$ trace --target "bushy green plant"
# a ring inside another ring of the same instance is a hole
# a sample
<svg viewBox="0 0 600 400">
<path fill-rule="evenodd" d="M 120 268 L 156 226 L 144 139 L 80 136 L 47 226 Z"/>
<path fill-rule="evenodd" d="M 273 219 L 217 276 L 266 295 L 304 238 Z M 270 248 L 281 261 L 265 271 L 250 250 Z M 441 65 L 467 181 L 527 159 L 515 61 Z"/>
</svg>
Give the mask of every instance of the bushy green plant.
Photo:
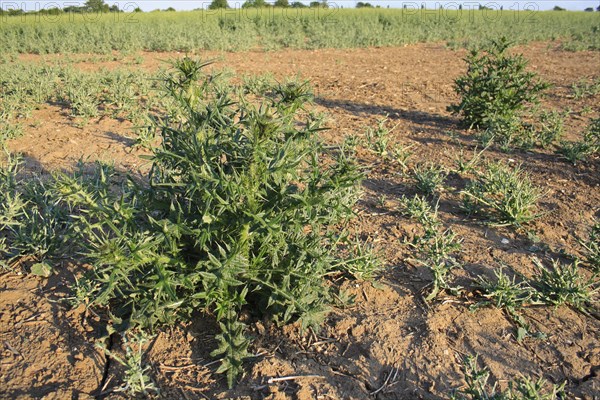
<svg viewBox="0 0 600 400">
<path fill-rule="evenodd" d="M 177 111 L 173 117 L 156 122 L 162 142 L 153 152 L 148 188 L 130 181 L 124 192 L 116 194 L 107 185 L 106 174 L 94 184 L 84 179 L 63 177 L 57 186 L 65 199 L 78 210 L 85 225 L 81 232 L 89 242 L 86 252 L 94 266 L 93 273 L 80 286 L 94 288 L 89 298 L 92 305 L 106 307 L 113 317 L 116 327 L 124 329 L 132 325 L 148 328 L 189 317 L 197 309 L 215 315 L 221 330 L 217 337 L 219 346 L 212 354 L 222 360 L 218 372 L 226 373 L 229 385 L 242 370 L 242 363 L 248 352 L 249 341 L 245 336 L 245 322 L 238 317 L 244 307 L 259 316 L 266 315 L 281 324 L 299 318 L 303 327 L 318 327 L 333 297 L 335 287 L 326 283 L 326 276 L 345 272 L 358 276 L 369 276 L 377 266 L 364 246 L 359 250 L 332 226 L 352 216 L 352 208 L 359 196 L 361 173 L 354 161 L 339 149 L 326 155 L 315 134 L 323 127 L 303 109 L 310 92 L 307 82 L 281 86 L 272 97 L 252 101 L 216 87 L 210 77 L 199 74 L 200 82 L 188 77 L 202 63 L 187 61 L 175 63 L 175 70 L 165 78 L 167 94 L 176 100 Z"/>
<path fill-rule="evenodd" d="M 540 95 L 549 85 L 538 80 L 535 73 L 526 71 L 528 61 L 521 55 L 510 55 L 507 51 L 511 44 L 505 37 L 497 40 L 493 40 L 485 47 L 471 51 L 465 60 L 468 65 L 467 73 L 455 80 L 455 91 L 461 98 L 461 102 L 450 106 L 449 111 L 461 115 L 463 122 L 466 126 L 482 129 L 509 129 L 515 120 L 528 104 L 537 102 Z"/>
<path fill-rule="evenodd" d="M 464 209 L 471 213 L 483 214 L 493 224 L 499 226 L 510 225 L 521 226 L 540 216 L 537 210 L 537 202 L 542 196 L 540 192 L 531 182 L 528 176 L 519 166 L 512 168 L 500 162 L 488 163 L 483 172 L 478 173 L 476 179 L 469 183 L 462 193 Z"/>
</svg>

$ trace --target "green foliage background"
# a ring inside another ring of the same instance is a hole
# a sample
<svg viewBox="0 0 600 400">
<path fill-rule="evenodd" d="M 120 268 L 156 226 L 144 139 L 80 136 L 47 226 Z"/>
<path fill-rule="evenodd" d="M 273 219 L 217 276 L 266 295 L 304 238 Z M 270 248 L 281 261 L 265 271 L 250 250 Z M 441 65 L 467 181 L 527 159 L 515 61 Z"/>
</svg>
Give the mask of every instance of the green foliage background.
<svg viewBox="0 0 600 400">
<path fill-rule="evenodd" d="M 519 43 L 538 40 L 562 39 L 562 46 L 572 50 L 600 49 L 600 24 L 595 13 L 571 12 L 564 13 L 499 10 L 480 10 L 350 9 L 320 8 L 247 8 L 239 10 L 214 10 L 182 12 L 118 13 L 96 13 L 45 15 L 3 16 L 0 26 L 0 53 L 109 53 L 113 51 L 187 51 L 198 49 L 236 51 L 260 48 L 270 50 L 285 48 L 315 49 L 320 48 L 345 48 L 379 46 L 394 46 L 420 42 L 448 41 L 451 46 L 471 45 L 499 36 L 507 36 Z"/>
</svg>

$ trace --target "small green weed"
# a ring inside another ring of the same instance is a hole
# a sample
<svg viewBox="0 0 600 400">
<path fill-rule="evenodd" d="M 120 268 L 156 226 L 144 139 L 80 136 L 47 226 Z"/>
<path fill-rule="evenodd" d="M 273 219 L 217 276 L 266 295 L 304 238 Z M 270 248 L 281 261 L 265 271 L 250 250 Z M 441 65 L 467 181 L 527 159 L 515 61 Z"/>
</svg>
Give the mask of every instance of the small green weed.
<svg viewBox="0 0 600 400">
<path fill-rule="evenodd" d="M 495 382 L 493 385 L 489 383 L 490 371 L 485 367 L 480 369 L 478 365 L 478 355 L 465 357 L 463 364 L 463 371 L 466 383 L 466 389 L 455 391 L 450 398 L 453 400 L 559 400 L 565 397 L 564 389 L 566 382 L 561 385 L 550 385 L 548 382 L 541 378 L 535 381 L 528 377 L 521 377 L 508 383 L 508 387 L 505 391 L 501 391 Z"/>
<path fill-rule="evenodd" d="M 540 260 L 536 258 L 534 263 L 538 269 L 538 274 L 535 281 L 531 284 L 535 286 L 545 302 L 556 306 L 567 305 L 585 313 L 591 304 L 597 302 L 596 296 L 598 289 L 598 283 L 594 278 L 586 279 L 582 276 L 579 270 L 579 261 L 564 265 L 556 260 L 552 260 L 552 267 L 546 267 Z"/>
<path fill-rule="evenodd" d="M 542 196 L 540 192 L 531 182 L 528 176 L 520 167 L 511 168 L 499 162 L 488 163 L 484 172 L 480 172 L 475 180 L 469 183 L 462 193 L 464 207 L 467 212 L 484 215 L 494 225 L 500 226 L 513 225 L 519 227 L 541 216 L 537 211 L 537 203 Z"/>
<path fill-rule="evenodd" d="M 590 80 L 586 79 L 581 79 L 577 82 L 572 84 L 571 86 L 573 97 L 578 100 L 587 97 L 596 95 L 600 93 L 600 78 Z"/>
<path fill-rule="evenodd" d="M 542 111 L 539 117 L 539 126 L 536 132 L 535 139 L 538 145 L 544 148 L 546 148 L 560 139 L 564 133 L 564 115 L 556 111 Z"/>
<path fill-rule="evenodd" d="M 390 130 L 386 129 L 387 118 L 383 118 L 378 121 L 378 124 L 376 129 L 369 127 L 366 132 L 365 137 L 367 143 L 367 147 L 379 156 L 384 158 L 388 156 L 388 146 L 390 138 L 389 139 Z"/>
<path fill-rule="evenodd" d="M 587 143 L 583 142 L 562 142 L 560 146 L 557 151 L 562 157 L 570 162 L 574 165 L 581 161 L 584 161 L 588 156 L 592 154 L 591 147 Z"/>
<path fill-rule="evenodd" d="M 357 135 L 352 134 L 344 137 L 343 145 L 343 149 L 354 155 L 355 154 L 360 141 Z"/>
<path fill-rule="evenodd" d="M 492 305 L 499 309 L 503 310 L 507 315 L 517 325 L 516 340 L 520 341 L 532 333 L 529 325 L 521 314 L 520 309 L 525 305 L 534 303 L 539 304 L 536 291 L 530 285 L 526 280 L 517 283 L 515 276 L 511 279 L 508 275 L 504 273 L 503 269 L 495 270 L 495 280 L 491 281 L 484 277 L 479 277 L 478 284 L 484 294 L 483 295 L 488 301 L 476 304 L 473 308 L 476 309 L 482 306 Z M 536 336 L 540 336 L 539 332 Z"/>
<path fill-rule="evenodd" d="M 579 243 L 584 249 L 584 259 L 585 263 L 591 267 L 596 273 L 600 272 L 600 221 L 594 221 L 594 222 L 591 228 L 587 239 L 579 239 Z"/>
<path fill-rule="evenodd" d="M 600 117 L 592 120 L 584 133 L 582 141 L 574 142 L 562 142 L 557 152 L 562 155 L 566 159 L 575 165 L 578 161 L 582 161 L 593 155 L 600 153 Z"/>
<path fill-rule="evenodd" d="M 18 179 L 19 167 L 19 158 L 8 155 L 7 165 L 0 169 L 0 184 L 2 205 L 0 209 L 0 239 L 5 266 L 18 262 L 22 257 L 26 257 L 32 262 L 43 263 L 46 274 L 51 272 L 52 268 L 49 259 L 61 257 L 67 249 L 72 240 L 71 231 L 73 224 L 69 209 L 64 207 L 58 199 L 51 182 L 47 184 L 38 179 L 30 179 L 26 181 Z"/>
<path fill-rule="evenodd" d="M 20 228 L 22 224 L 22 217 L 27 205 L 21 194 L 18 190 L 18 182 L 17 175 L 20 163 L 20 159 L 7 153 L 6 159 L 0 166 L 0 266 L 4 269 L 8 269 L 10 262 L 10 243 L 15 230 Z"/>
<path fill-rule="evenodd" d="M 419 258 L 414 260 L 417 264 L 427 267 L 433 274 L 432 290 L 425 298 L 426 301 L 431 301 L 438 295 L 441 290 L 448 290 L 453 292 L 457 292 L 462 288 L 451 286 L 449 282 L 449 272 L 460 266 L 453 255 L 461 249 L 461 239 L 450 229 L 444 229 L 442 224 L 437 215 L 437 205 L 434 209 L 428 204 L 425 198 L 417 195 L 412 199 L 403 198 L 401 201 L 403 208 L 402 212 L 415 218 L 423 225 L 424 231 L 423 235 L 417 235 L 407 244 L 418 252 Z"/>
<path fill-rule="evenodd" d="M 457 168 L 456 172 L 460 174 L 469 173 L 473 172 L 477 166 L 481 161 L 483 153 L 488 149 L 490 144 L 489 144 L 478 152 L 477 146 L 473 151 L 473 155 L 468 162 L 465 157 L 464 150 L 461 148 L 455 160 Z"/>
<path fill-rule="evenodd" d="M 276 81 L 272 74 L 268 73 L 260 75 L 246 75 L 242 77 L 242 88 L 246 93 L 255 95 L 260 96 L 264 96 L 273 90 L 276 84 Z"/>
<path fill-rule="evenodd" d="M 393 158 L 400 166 L 402 171 L 405 172 L 408 170 L 408 162 L 409 158 L 413 155 L 412 149 L 413 145 L 396 145 L 393 150 Z"/>
<path fill-rule="evenodd" d="M 125 367 L 125 373 L 124 382 L 122 386 L 112 391 L 117 392 L 123 392 L 130 396 L 145 396 L 158 393 L 158 389 L 149 375 L 150 366 L 143 363 L 143 345 L 148 342 L 148 337 L 144 333 L 140 332 L 136 334 L 130 333 L 123 336 L 123 344 L 125 349 L 125 353 L 124 357 L 118 356 L 115 352 L 111 351 L 100 345 L 99 346 L 109 357 Z"/>
<path fill-rule="evenodd" d="M 444 167 L 431 163 L 426 164 L 420 164 L 415 167 L 412 172 L 412 177 L 414 181 L 416 189 L 421 193 L 432 196 L 440 192 L 444 188 L 443 184 L 446 177 L 446 171 Z"/>
<path fill-rule="evenodd" d="M 424 196 L 416 195 L 410 199 L 404 196 L 400 199 L 400 212 L 412 218 L 417 220 L 424 225 L 430 225 L 437 221 L 437 215 L 427 199 Z"/>
<path fill-rule="evenodd" d="M 514 116 L 508 119 L 503 120 L 493 121 L 488 128 L 477 133 L 477 138 L 484 146 L 488 146 L 493 143 L 497 143 L 503 152 L 509 152 L 515 149 L 529 150 L 535 147 L 546 148 L 560 139 L 564 132 L 564 120 L 565 114 L 554 111 L 548 111 L 544 110 L 530 116 L 531 123 L 524 123 L 520 117 Z"/>
</svg>

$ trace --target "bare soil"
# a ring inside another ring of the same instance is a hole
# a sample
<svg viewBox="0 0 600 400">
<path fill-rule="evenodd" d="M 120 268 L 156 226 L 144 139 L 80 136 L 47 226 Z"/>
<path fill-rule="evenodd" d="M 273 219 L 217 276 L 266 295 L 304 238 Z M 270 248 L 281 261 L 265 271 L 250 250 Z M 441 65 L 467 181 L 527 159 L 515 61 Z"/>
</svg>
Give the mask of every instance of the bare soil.
<svg viewBox="0 0 600 400">
<path fill-rule="evenodd" d="M 247 363 L 247 373 L 233 390 L 228 390 L 209 354 L 214 347 L 216 328 L 212 320 L 199 314 L 191 324 L 162 330 L 149 345 L 144 359 L 163 398 L 209 399 L 447 399 L 453 390 L 465 386 L 460 363 L 465 354 L 480 354 L 480 364 L 489 367 L 492 379 L 502 387 L 522 374 L 556 383 L 567 382 L 569 398 L 600 399 L 600 314 L 585 315 L 569 308 L 532 307 L 525 310 L 526 319 L 547 338 L 515 341 L 515 324 L 500 310 L 491 308 L 469 311 L 474 299 L 473 279 L 480 275 L 493 276 L 493 269 L 502 265 L 526 276 L 532 276 L 532 256 L 544 260 L 582 254 L 576 237 L 584 237 L 593 217 L 600 217 L 600 160 L 594 159 L 573 166 L 548 149 L 503 153 L 491 147 L 485 157 L 522 164 L 545 194 L 541 204 L 545 215 L 530 225 L 531 234 L 510 228 L 492 228 L 466 216 L 460 209 L 458 192 L 467 182 L 457 174 L 450 174 L 440 202 L 440 217 L 464 239 L 456 281 L 471 290 L 463 297 L 443 295 L 429 305 L 422 300 L 432 275 L 409 260 L 414 256 L 404 243 L 419 227 L 396 211 L 400 197 L 416 191 L 397 163 L 381 160 L 365 149 L 358 152 L 361 160 L 369 169 L 355 223 L 356 233 L 379 248 L 387 268 L 375 282 L 341 282 L 355 300 L 353 307 L 333 310 L 320 332 L 301 332 L 297 324 L 279 328 L 267 322 L 250 320 L 256 358 Z M 464 51 L 453 51 L 440 44 L 421 44 L 399 48 L 229 53 L 201 53 L 204 58 L 217 58 L 216 68 L 230 67 L 238 74 L 272 73 L 279 78 L 299 74 L 314 84 L 317 108 L 328 113 L 330 130 L 323 133 L 323 140 L 337 144 L 348 134 L 363 135 L 366 128 L 387 115 L 392 132 L 392 146 L 412 145 L 409 163 L 434 162 L 451 168 L 460 149 L 471 155 L 476 143 L 471 132 L 459 128 L 457 118 L 446 112 L 447 105 L 458 100 L 452 89 L 453 80 L 465 70 Z M 127 397 L 113 391 L 120 385 L 122 368 L 114 361 L 107 366 L 104 353 L 95 346 L 97 342 L 122 352 L 120 339 L 108 343 L 99 318 L 85 308 L 69 309 L 69 286 L 83 266 L 64 265 L 61 273 L 48 280 L 25 274 L 7 273 L 0 274 L 0 398 L 84 399 L 91 397 L 116 398 Z M 113 160 L 119 169 L 136 173 L 145 169 L 138 152 L 133 150 L 129 123 L 103 118 L 78 128 L 63 109 L 48 105 L 33 114 L 24 136 L 9 143 L 11 151 L 24 153 L 27 169 L 40 175 L 55 170 L 72 170 L 77 161 Z M 581 79 L 600 76 L 600 52 L 567 52 L 558 50 L 556 44 L 536 43 L 515 49 L 530 59 L 530 68 L 554 85 L 544 103 L 545 107 L 572 111 L 566 122 L 566 139 L 576 140 L 592 117 L 599 117 L 600 95 L 574 100 L 569 86 Z M 144 53 L 140 68 L 155 69 L 174 54 Z M 126 60 L 74 64 L 86 69 L 123 67 Z M 25 61 L 44 62 L 40 56 L 21 56 Z"/>
</svg>

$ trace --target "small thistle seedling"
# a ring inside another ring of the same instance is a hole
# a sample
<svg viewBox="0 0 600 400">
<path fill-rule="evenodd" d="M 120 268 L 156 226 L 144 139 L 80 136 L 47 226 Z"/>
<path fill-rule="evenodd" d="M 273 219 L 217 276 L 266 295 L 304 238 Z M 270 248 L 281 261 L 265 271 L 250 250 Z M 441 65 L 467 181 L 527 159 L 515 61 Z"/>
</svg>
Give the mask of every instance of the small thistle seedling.
<svg viewBox="0 0 600 400">
<path fill-rule="evenodd" d="M 52 272 L 52 264 L 49 259 L 61 256 L 66 252 L 73 240 L 73 232 L 74 222 L 70 215 L 71 210 L 63 206 L 55 193 L 52 180 L 46 183 L 37 178 L 24 181 L 18 179 L 19 158 L 9 156 L 5 167 L 0 168 L 0 198 L 1 202 L 0 211 L 0 233 L 3 245 L 2 254 L 6 265 L 12 265 L 24 257 L 36 262 L 32 267 L 32 272 L 48 277 Z"/>
<path fill-rule="evenodd" d="M 495 132 L 491 129 L 487 129 L 485 130 L 479 131 L 475 133 L 475 137 L 478 143 L 482 145 L 484 147 L 489 147 L 495 143 L 496 137 Z"/>
<path fill-rule="evenodd" d="M 125 349 L 125 355 L 123 358 L 118 356 L 115 352 L 109 350 L 102 345 L 98 345 L 109 357 L 125 367 L 125 374 L 123 386 L 112 390 L 116 392 L 122 392 L 134 397 L 142 395 L 145 396 L 158 393 L 158 389 L 149 375 L 150 366 L 143 363 L 143 346 L 150 339 L 143 333 L 134 334 L 130 333 L 123 336 L 123 342 Z"/>
<path fill-rule="evenodd" d="M 600 117 L 592 120 L 584 133 L 582 141 L 574 142 L 562 142 L 557 152 L 562 155 L 566 159 L 575 165 L 578 161 L 582 161 L 591 156 L 600 153 Z"/>
<path fill-rule="evenodd" d="M 489 142 L 481 151 L 477 151 L 477 147 L 475 147 L 473 151 L 473 155 L 468 162 L 465 157 L 464 151 L 461 147 L 459 154 L 457 156 L 455 161 L 457 166 L 457 173 L 470 173 L 474 171 L 476 166 L 480 163 L 483 153 L 489 148 L 490 144 Z"/>
<path fill-rule="evenodd" d="M 478 363 L 478 355 L 473 356 L 469 355 L 464 358 L 463 363 L 463 372 L 466 383 L 466 389 L 459 390 L 452 394 L 451 400 L 557 400 L 564 399 L 565 394 L 564 390 L 566 382 L 560 385 L 549 384 L 547 381 L 541 378 L 535 381 L 528 377 L 522 376 L 513 381 L 509 381 L 508 387 L 505 391 L 501 391 L 495 382 L 492 386 L 489 382 L 490 372 L 487 367 L 479 368 Z"/>
<path fill-rule="evenodd" d="M 598 283 L 594 278 L 586 279 L 580 273 L 578 260 L 572 263 L 564 265 L 557 260 L 552 260 L 552 267 L 547 268 L 539 259 L 534 258 L 534 263 L 538 270 L 538 274 L 533 284 L 541 295 L 543 300 L 548 303 L 556 306 L 567 305 L 587 314 L 587 309 L 593 304 L 597 302 Z"/>
<path fill-rule="evenodd" d="M 274 95 L 277 99 L 280 106 L 286 107 L 286 112 L 290 113 L 295 112 L 306 103 L 311 101 L 315 98 L 309 80 L 289 79 L 284 82 L 279 83 L 274 87 L 273 92 Z"/>
<path fill-rule="evenodd" d="M 439 223 L 437 216 L 434 210 L 427 199 L 424 196 L 416 195 L 410 199 L 404 196 L 400 199 L 400 212 L 412 218 L 417 220 L 424 225 L 431 225 Z"/>
<path fill-rule="evenodd" d="M 0 122 L 0 145 L 2 145 L 8 140 L 14 139 L 23 136 L 24 132 L 24 128 L 22 123 L 10 122 Z"/>
<path fill-rule="evenodd" d="M 263 96 L 273 90 L 276 85 L 276 81 L 272 74 L 268 73 L 260 75 L 246 75 L 242 77 L 242 88 L 246 93 L 255 95 L 259 96 Z"/>
<path fill-rule="evenodd" d="M 346 238 L 342 241 L 345 242 L 351 253 L 345 265 L 347 272 L 351 275 L 359 279 L 367 280 L 372 279 L 375 275 L 377 273 L 383 269 L 381 258 L 372 244 L 361 242 L 358 238 L 350 239 Z M 340 293 L 335 297 L 343 296 L 346 294 Z"/>
<path fill-rule="evenodd" d="M 394 147 L 393 153 L 393 157 L 395 161 L 399 164 L 403 172 L 406 172 L 408 169 L 408 159 L 414 154 L 411 150 L 414 145 L 399 145 Z"/>
<path fill-rule="evenodd" d="M 352 134 L 344 137 L 343 146 L 344 150 L 348 151 L 349 153 L 354 154 L 356 153 L 356 150 L 359 144 L 359 139 L 357 135 Z"/>
<path fill-rule="evenodd" d="M 19 183 L 17 176 L 21 159 L 6 152 L 6 159 L 0 166 L 0 268 L 9 270 L 14 256 L 12 249 L 12 241 L 16 230 L 20 229 L 23 223 L 22 217 L 27 209 L 27 202 L 18 190 Z"/>
<path fill-rule="evenodd" d="M 497 384 L 489 385 L 490 371 L 486 368 L 480 369 L 478 365 L 478 355 L 473 356 L 466 356 L 462 362 L 463 372 L 467 387 L 463 390 L 459 390 L 451 396 L 451 400 L 493 400 L 491 399 L 501 400 L 500 394 L 497 389 Z"/>
<path fill-rule="evenodd" d="M 367 147 L 380 157 L 386 158 L 388 155 L 388 144 L 390 139 L 389 135 L 391 131 L 386 128 L 387 118 L 383 118 L 378 121 L 377 129 L 375 129 L 368 127 L 365 136 L 367 144 Z"/>
<path fill-rule="evenodd" d="M 591 148 L 587 143 L 583 142 L 561 142 L 561 144 L 557 151 L 563 158 L 575 165 L 579 162 L 584 160 L 592 153 Z"/>
<path fill-rule="evenodd" d="M 446 176 L 446 172 L 444 167 L 429 163 L 427 164 L 420 164 L 415 167 L 412 172 L 412 176 L 417 190 L 426 195 L 433 196 L 442 190 L 444 186 L 443 186 Z"/>
<path fill-rule="evenodd" d="M 136 134 L 134 147 L 138 147 L 147 149 L 151 149 L 154 142 L 156 138 L 156 130 L 150 122 L 146 125 L 140 125 L 133 128 Z"/>
<path fill-rule="evenodd" d="M 542 148 L 546 148 L 561 138 L 564 133 L 564 115 L 556 111 L 543 111 L 539 117 L 539 126 L 535 133 L 535 139 Z"/>
<path fill-rule="evenodd" d="M 593 80 L 581 79 L 577 82 L 572 84 L 571 87 L 574 98 L 579 100 L 586 97 L 594 96 L 600 93 L 600 77 Z"/>
<path fill-rule="evenodd" d="M 421 253 L 426 258 L 421 263 L 429 268 L 433 274 L 432 290 L 425 298 L 426 301 L 431 301 L 438 295 L 441 290 L 447 290 L 454 293 L 458 293 L 462 288 L 453 286 L 448 282 L 450 271 L 461 266 L 453 255 L 461 249 L 462 240 L 450 228 L 437 232 L 424 241 L 423 238 L 417 243 Z"/>
<path fill-rule="evenodd" d="M 469 213 L 483 214 L 489 220 L 492 225 L 501 226 L 511 225 L 519 227 L 541 216 L 537 211 L 537 203 L 542 196 L 540 192 L 531 182 L 528 176 L 519 166 L 512 168 L 500 162 L 488 163 L 483 172 L 478 173 L 477 178 L 468 185 L 462 193 L 464 209 Z"/>
<path fill-rule="evenodd" d="M 592 113 L 593 111 L 592 107 L 588 105 L 584 105 L 580 111 L 580 115 L 583 116 L 587 115 Z"/>
<path fill-rule="evenodd" d="M 593 153 L 597 153 L 600 152 L 600 118 L 595 118 L 597 119 L 592 119 L 584 134 L 584 142 L 588 143 Z"/>
<path fill-rule="evenodd" d="M 0 166 L 0 233 L 8 228 L 14 228 L 21 225 L 21 217 L 25 209 L 26 202 L 23 198 L 21 193 L 17 189 L 19 182 L 17 176 L 21 162 L 21 158 L 6 152 L 6 159 Z"/>
<path fill-rule="evenodd" d="M 88 82 L 75 84 L 68 87 L 68 96 L 73 115 L 76 116 L 82 117 L 86 120 L 98 116 L 98 108 L 99 102 L 98 97 L 99 89 L 93 86 Z"/>
<path fill-rule="evenodd" d="M 600 273 L 600 221 L 595 220 L 590 230 L 587 240 L 580 239 L 578 240 L 580 244 L 584 249 L 584 262 L 588 265 L 593 269 L 595 273 Z"/>
<path fill-rule="evenodd" d="M 490 300 L 491 304 L 498 308 L 508 310 L 512 312 L 522 307 L 526 303 L 531 302 L 534 289 L 530 287 L 527 282 L 517 282 L 515 277 L 511 278 L 502 271 L 504 270 L 500 269 L 494 272 L 496 277 L 495 281 L 491 281 L 484 277 L 480 276 L 478 280 L 478 284 L 484 292 L 484 297 Z"/>
<path fill-rule="evenodd" d="M 453 255 L 460 250 L 462 240 L 450 229 L 444 229 L 442 224 L 437 217 L 437 204 L 434 209 L 428 204 L 425 198 L 417 195 L 412 199 L 402 198 L 401 203 L 404 207 L 403 212 L 419 220 L 424 229 L 424 234 L 415 236 L 408 244 L 417 251 L 419 255 L 419 259 L 415 259 L 415 262 L 428 268 L 433 274 L 432 290 L 425 298 L 426 301 L 431 301 L 438 295 L 441 290 L 448 290 L 453 292 L 457 292 L 462 288 L 451 286 L 448 280 L 450 271 L 460 266 Z"/>
<path fill-rule="evenodd" d="M 516 340 L 520 341 L 530 334 L 531 328 L 524 318 L 520 313 L 520 309 L 527 304 L 544 304 L 537 300 L 537 294 L 527 281 L 517 282 L 515 277 L 511 278 L 503 272 L 503 268 L 495 271 L 495 280 L 491 281 L 484 277 L 480 276 L 477 282 L 484 294 L 483 295 L 488 301 L 477 304 L 472 308 L 476 309 L 482 306 L 492 305 L 499 309 L 503 310 L 507 315 L 517 325 Z M 539 333 L 534 336 L 540 336 Z"/>
</svg>

